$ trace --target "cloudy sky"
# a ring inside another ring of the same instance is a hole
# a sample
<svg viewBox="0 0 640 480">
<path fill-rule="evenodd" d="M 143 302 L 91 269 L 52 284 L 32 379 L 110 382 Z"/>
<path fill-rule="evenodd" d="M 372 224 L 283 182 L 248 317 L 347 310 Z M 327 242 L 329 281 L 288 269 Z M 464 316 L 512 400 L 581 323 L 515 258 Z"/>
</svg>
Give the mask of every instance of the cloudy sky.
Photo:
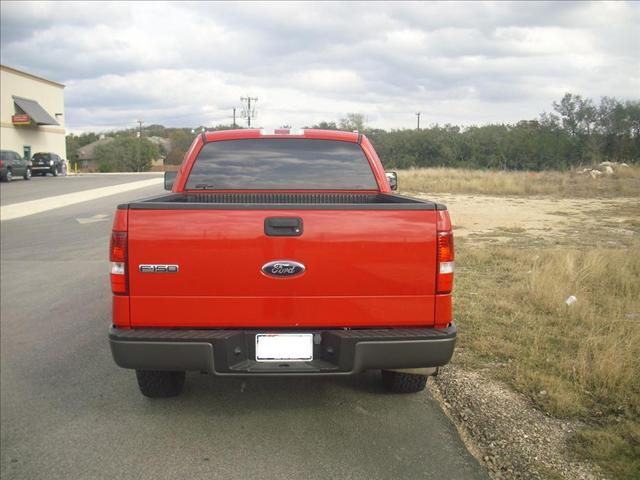
<svg viewBox="0 0 640 480">
<path fill-rule="evenodd" d="M 231 123 L 232 107 L 241 107 L 240 96 L 258 97 L 258 124 L 271 127 L 286 124 L 305 126 L 323 120 L 336 121 L 348 112 L 365 113 L 370 126 L 389 128 L 414 128 L 417 110 L 422 112 L 421 123 L 480 124 L 534 118 L 568 91 L 591 97 L 640 98 L 640 3 L 409 3 L 185 3 L 32 3 L 1 1 L 1 62 L 66 84 L 66 126 L 74 132 L 132 127 L 137 119 L 169 126 L 192 126 Z"/>
</svg>

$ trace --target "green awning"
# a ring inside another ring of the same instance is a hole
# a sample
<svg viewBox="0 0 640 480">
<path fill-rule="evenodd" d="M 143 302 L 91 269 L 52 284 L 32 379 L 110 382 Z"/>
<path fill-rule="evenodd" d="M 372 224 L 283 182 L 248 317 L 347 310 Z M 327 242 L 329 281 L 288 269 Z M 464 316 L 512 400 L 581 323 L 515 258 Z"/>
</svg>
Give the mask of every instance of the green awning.
<svg viewBox="0 0 640 480">
<path fill-rule="evenodd" d="M 16 96 L 12 96 L 15 104 L 23 113 L 28 115 L 35 124 L 40 125 L 60 125 L 49 113 L 47 113 L 44 109 L 37 101 Z"/>
</svg>

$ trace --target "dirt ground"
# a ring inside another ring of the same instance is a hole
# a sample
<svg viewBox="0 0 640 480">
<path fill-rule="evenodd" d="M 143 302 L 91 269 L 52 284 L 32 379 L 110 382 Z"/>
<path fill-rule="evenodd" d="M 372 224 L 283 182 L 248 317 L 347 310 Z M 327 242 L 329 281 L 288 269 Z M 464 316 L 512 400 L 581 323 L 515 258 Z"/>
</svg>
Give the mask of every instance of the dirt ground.
<svg viewBox="0 0 640 480">
<path fill-rule="evenodd" d="M 551 235 L 578 227 L 587 228 L 591 225 L 601 226 L 601 216 L 606 214 L 609 224 L 619 224 L 620 233 L 632 234 L 633 230 L 625 228 L 625 222 L 637 218 L 638 208 L 638 198 L 626 197 L 611 199 L 588 199 L 537 197 L 511 197 L 464 194 L 446 195 L 433 194 L 416 196 L 448 205 L 456 236 L 463 237 L 493 233 L 501 231 L 524 232 L 530 235 Z"/>
</svg>

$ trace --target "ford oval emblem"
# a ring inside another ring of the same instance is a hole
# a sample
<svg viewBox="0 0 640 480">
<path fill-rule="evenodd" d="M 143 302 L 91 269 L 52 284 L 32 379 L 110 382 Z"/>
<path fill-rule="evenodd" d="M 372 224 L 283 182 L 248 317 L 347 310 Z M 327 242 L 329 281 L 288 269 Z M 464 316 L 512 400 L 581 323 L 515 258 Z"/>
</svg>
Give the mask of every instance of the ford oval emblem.
<svg viewBox="0 0 640 480">
<path fill-rule="evenodd" d="M 296 276 L 302 274 L 305 270 L 305 266 L 299 262 L 288 260 L 276 260 L 267 263 L 262 266 L 262 272 L 267 276 L 279 278 Z"/>
</svg>

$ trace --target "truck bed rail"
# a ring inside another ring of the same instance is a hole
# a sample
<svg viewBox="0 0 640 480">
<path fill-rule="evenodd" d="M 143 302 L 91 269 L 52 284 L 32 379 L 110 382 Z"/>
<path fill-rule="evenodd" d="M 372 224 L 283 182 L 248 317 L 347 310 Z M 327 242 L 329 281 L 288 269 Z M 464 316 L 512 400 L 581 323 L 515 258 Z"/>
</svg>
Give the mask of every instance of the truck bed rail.
<svg viewBox="0 0 640 480">
<path fill-rule="evenodd" d="M 433 202 L 393 194 L 338 192 L 305 193 L 305 192 L 213 192 L 190 193 L 176 193 L 150 198 L 119 206 L 119 208 L 144 209 L 290 209 L 381 209 L 438 210 L 446 208 Z"/>
</svg>

